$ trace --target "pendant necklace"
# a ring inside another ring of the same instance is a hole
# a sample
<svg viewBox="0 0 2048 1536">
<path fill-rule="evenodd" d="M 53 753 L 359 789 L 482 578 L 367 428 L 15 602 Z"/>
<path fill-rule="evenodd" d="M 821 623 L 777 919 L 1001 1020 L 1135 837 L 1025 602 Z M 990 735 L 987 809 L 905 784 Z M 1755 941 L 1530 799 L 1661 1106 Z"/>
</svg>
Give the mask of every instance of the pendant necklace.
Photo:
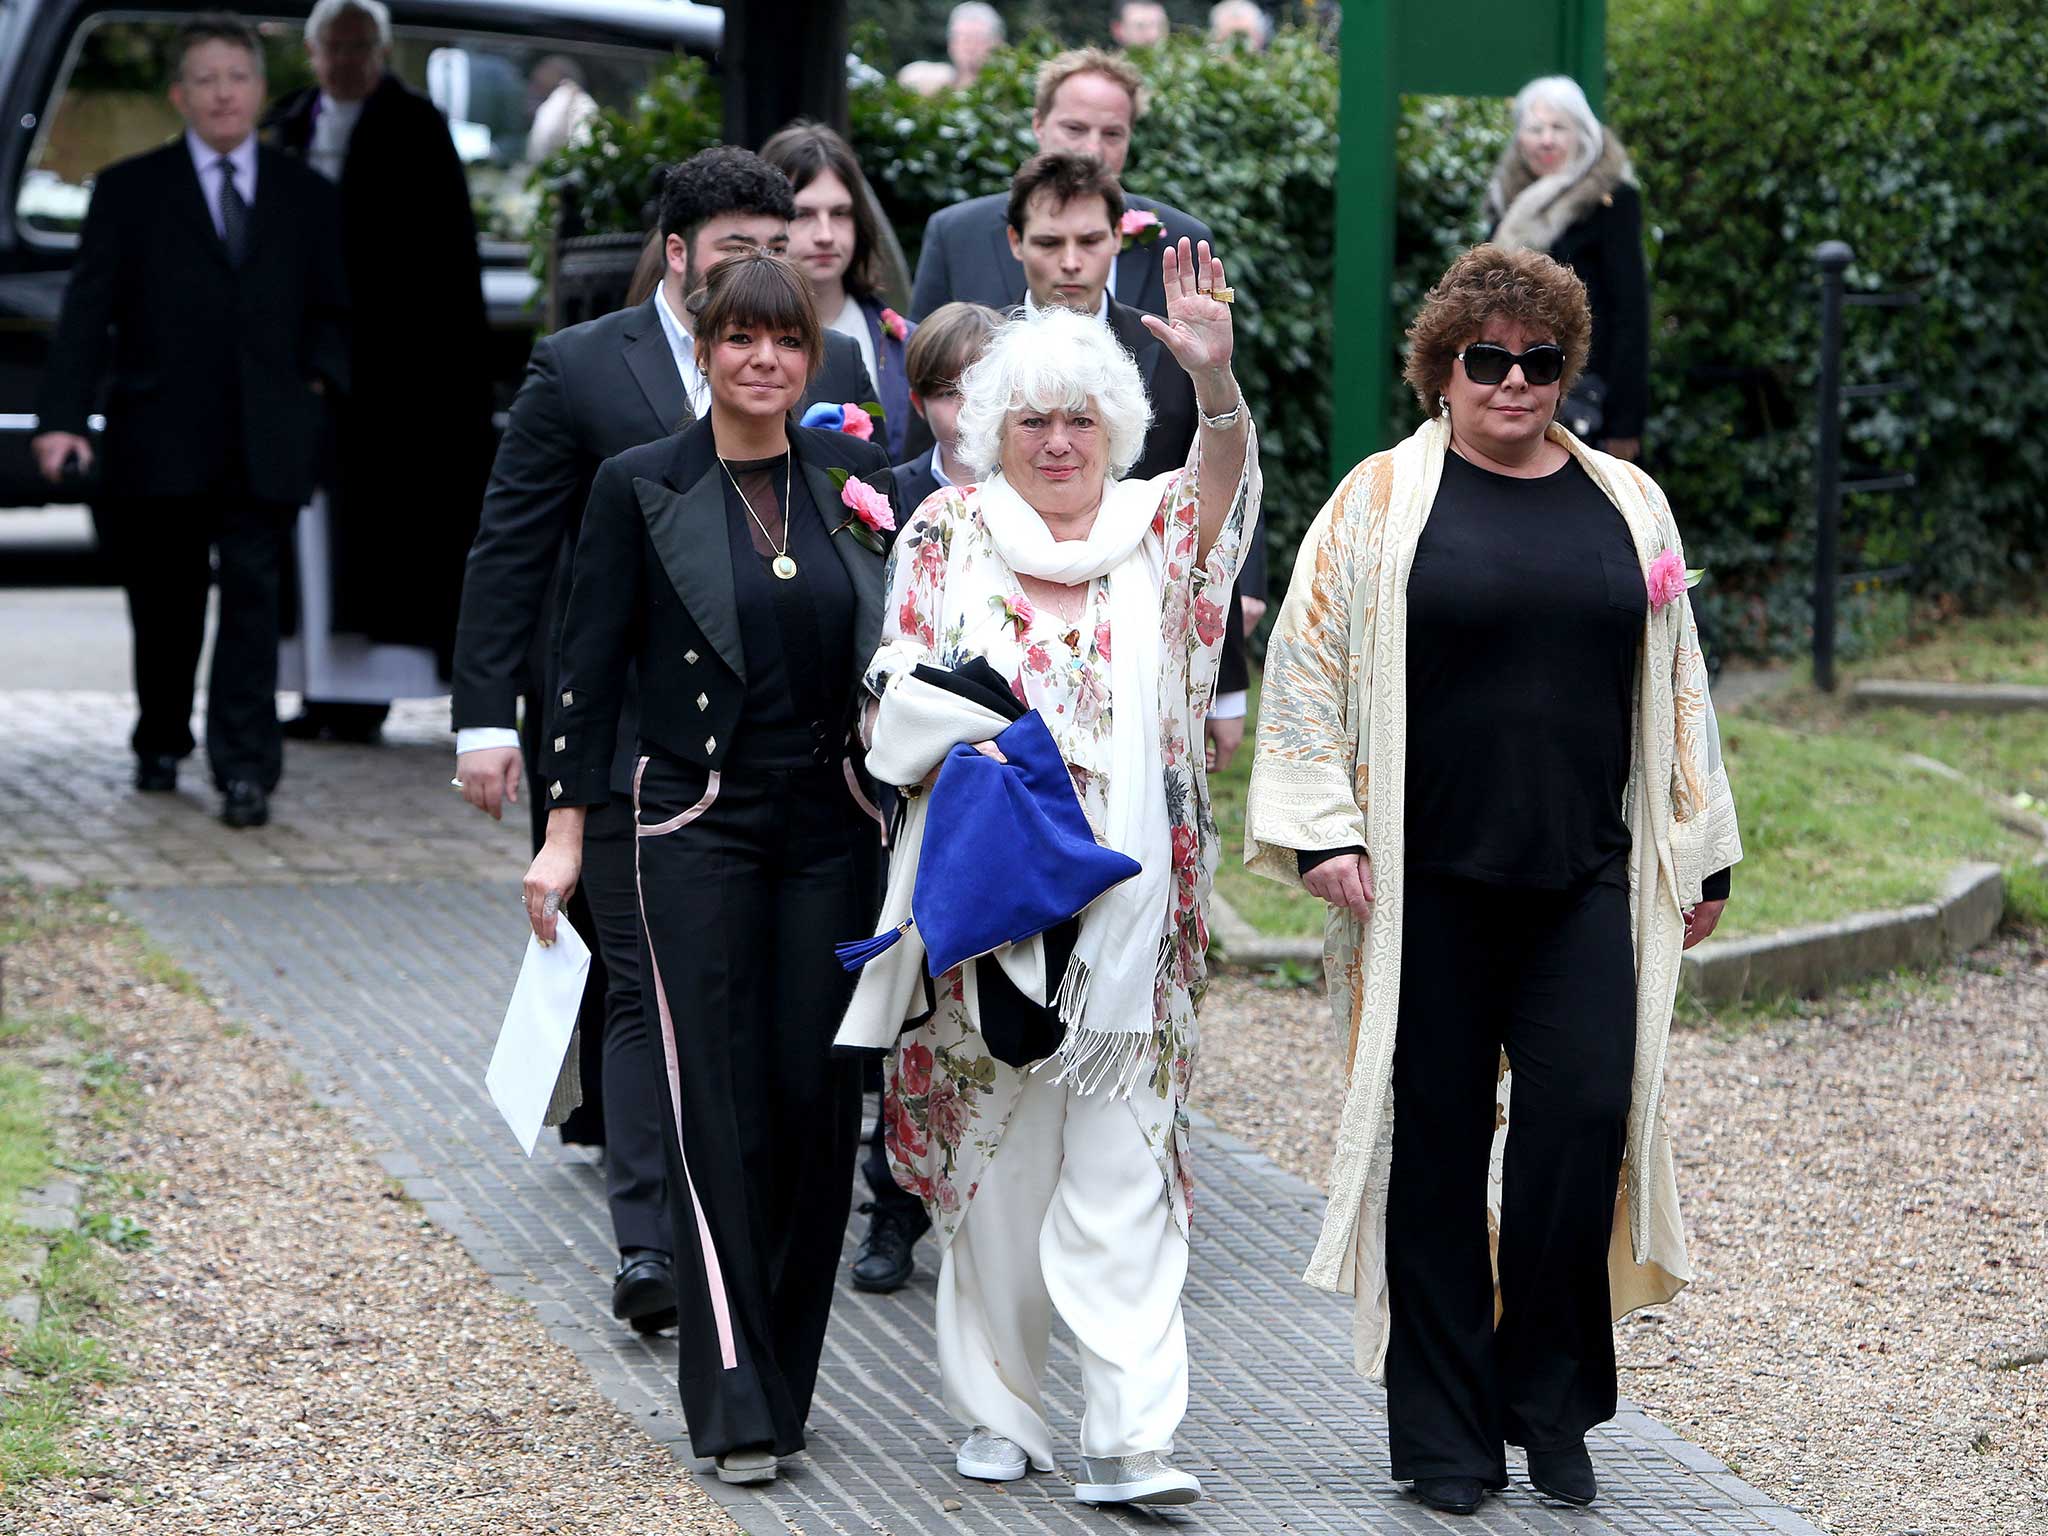
<svg viewBox="0 0 2048 1536">
<path fill-rule="evenodd" d="M 793 579 L 798 573 L 797 563 L 788 553 L 791 525 L 789 509 L 793 452 L 785 462 L 785 492 L 782 505 L 783 509 L 784 527 L 781 542 L 770 561 L 770 568 L 776 577 L 785 581 Z M 719 461 L 735 491 L 740 494 L 750 516 L 761 531 L 765 540 L 772 546 L 776 543 L 766 524 L 759 517 L 745 491 L 739 483 L 721 454 Z"/>
</svg>

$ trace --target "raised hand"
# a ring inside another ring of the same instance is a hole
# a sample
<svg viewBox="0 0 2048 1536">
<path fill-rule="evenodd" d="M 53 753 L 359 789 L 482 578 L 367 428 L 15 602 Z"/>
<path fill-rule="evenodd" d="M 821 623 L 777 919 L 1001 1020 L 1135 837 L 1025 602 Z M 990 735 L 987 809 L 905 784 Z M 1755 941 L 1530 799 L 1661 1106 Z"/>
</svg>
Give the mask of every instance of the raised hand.
<svg viewBox="0 0 2048 1536">
<path fill-rule="evenodd" d="M 1167 247 L 1162 256 L 1162 278 L 1167 299 L 1167 317 L 1163 321 L 1151 315 L 1142 316 L 1144 325 L 1169 348 L 1181 366 L 1199 385 L 1206 379 L 1218 378 L 1229 370 L 1234 344 L 1230 306 L 1210 296 L 1214 290 L 1226 287 L 1221 261 L 1213 257 L 1205 240 L 1193 252 L 1186 237 Z"/>
</svg>

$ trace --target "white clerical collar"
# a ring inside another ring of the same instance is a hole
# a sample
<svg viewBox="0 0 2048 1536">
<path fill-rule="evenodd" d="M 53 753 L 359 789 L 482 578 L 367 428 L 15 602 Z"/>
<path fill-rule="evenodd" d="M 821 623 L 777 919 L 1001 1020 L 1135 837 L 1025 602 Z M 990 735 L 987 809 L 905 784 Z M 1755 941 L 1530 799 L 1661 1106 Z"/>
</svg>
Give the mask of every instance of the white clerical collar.
<svg viewBox="0 0 2048 1536">
<path fill-rule="evenodd" d="M 1106 287 L 1095 317 L 1107 325 L 1110 315 L 1111 295 Z M 1027 313 L 1036 314 L 1039 309 L 1027 287 L 1023 302 L 1023 306 Z"/>
</svg>

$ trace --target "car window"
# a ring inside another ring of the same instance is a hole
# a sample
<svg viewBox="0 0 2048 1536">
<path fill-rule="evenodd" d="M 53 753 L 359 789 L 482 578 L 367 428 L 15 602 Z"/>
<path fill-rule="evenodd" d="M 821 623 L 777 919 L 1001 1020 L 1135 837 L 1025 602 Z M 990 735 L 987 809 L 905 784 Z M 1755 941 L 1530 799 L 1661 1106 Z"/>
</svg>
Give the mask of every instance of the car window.
<svg viewBox="0 0 2048 1536">
<path fill-rule="evenodd" d="M 488 243 L 525 241 L 535 197 L 525 186 L 535 165 L 569 141 L 600 107 L 629 107 L 664 58 L 659 51 L 454 30 L 397 27 L 389 67 L 407 84 L 430 95 L 445 115 L 467 175 L 480 233 Z M 36 132 L 20 186 L 15 217 L 23 236 L 42 244 L 69 243 L 83 223 L 94 178 L 106 165 L 165 143 L 183 129 L 167 98 L 170 44 L 183 18 L 175 13 L 108 13 L 92 17 L 76 35 Z M 271 105 L 312 84 L 300 20 L 252 18 L 263 37 Z"/>
</svg>

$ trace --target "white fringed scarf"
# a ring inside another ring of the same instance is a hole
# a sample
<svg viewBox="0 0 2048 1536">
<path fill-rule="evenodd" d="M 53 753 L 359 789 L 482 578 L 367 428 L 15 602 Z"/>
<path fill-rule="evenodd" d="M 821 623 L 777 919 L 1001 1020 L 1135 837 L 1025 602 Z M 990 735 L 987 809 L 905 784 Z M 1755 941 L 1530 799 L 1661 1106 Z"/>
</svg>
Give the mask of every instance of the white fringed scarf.
<svg viewBox="0 0 2048 1536">
<path fill-rule="evenodd" d="M 1040 516 L 997 470 L 978 487 L 982 519 L 998 552 L 1014 572 L 1063 585 L 1079 585 L 1106 576 L 1113 646 L 1110 666 L 1111 748 L 1103 844 L 1141 862 L 1141 874 L 1107 891 L 1083 912 L 1074 958 L 1053 999 L 1067 1033 L 1057 1054 L 1058 1080 L 1072 1079 L 1080 1091 L 1129 1092 L 1154 1031 L 1154 995 L 1165 943 L 1164 918 L 1171 888 L 1171 839 L 1160 745 L 1161 596 L 1164 578 L 1164 544 L 1149 535 L 1161 501 L 1158 481 L 1122 480 L 1108 483 L 1090 535 L 1081 540 L 1056 541 Z"/>
</svg>

